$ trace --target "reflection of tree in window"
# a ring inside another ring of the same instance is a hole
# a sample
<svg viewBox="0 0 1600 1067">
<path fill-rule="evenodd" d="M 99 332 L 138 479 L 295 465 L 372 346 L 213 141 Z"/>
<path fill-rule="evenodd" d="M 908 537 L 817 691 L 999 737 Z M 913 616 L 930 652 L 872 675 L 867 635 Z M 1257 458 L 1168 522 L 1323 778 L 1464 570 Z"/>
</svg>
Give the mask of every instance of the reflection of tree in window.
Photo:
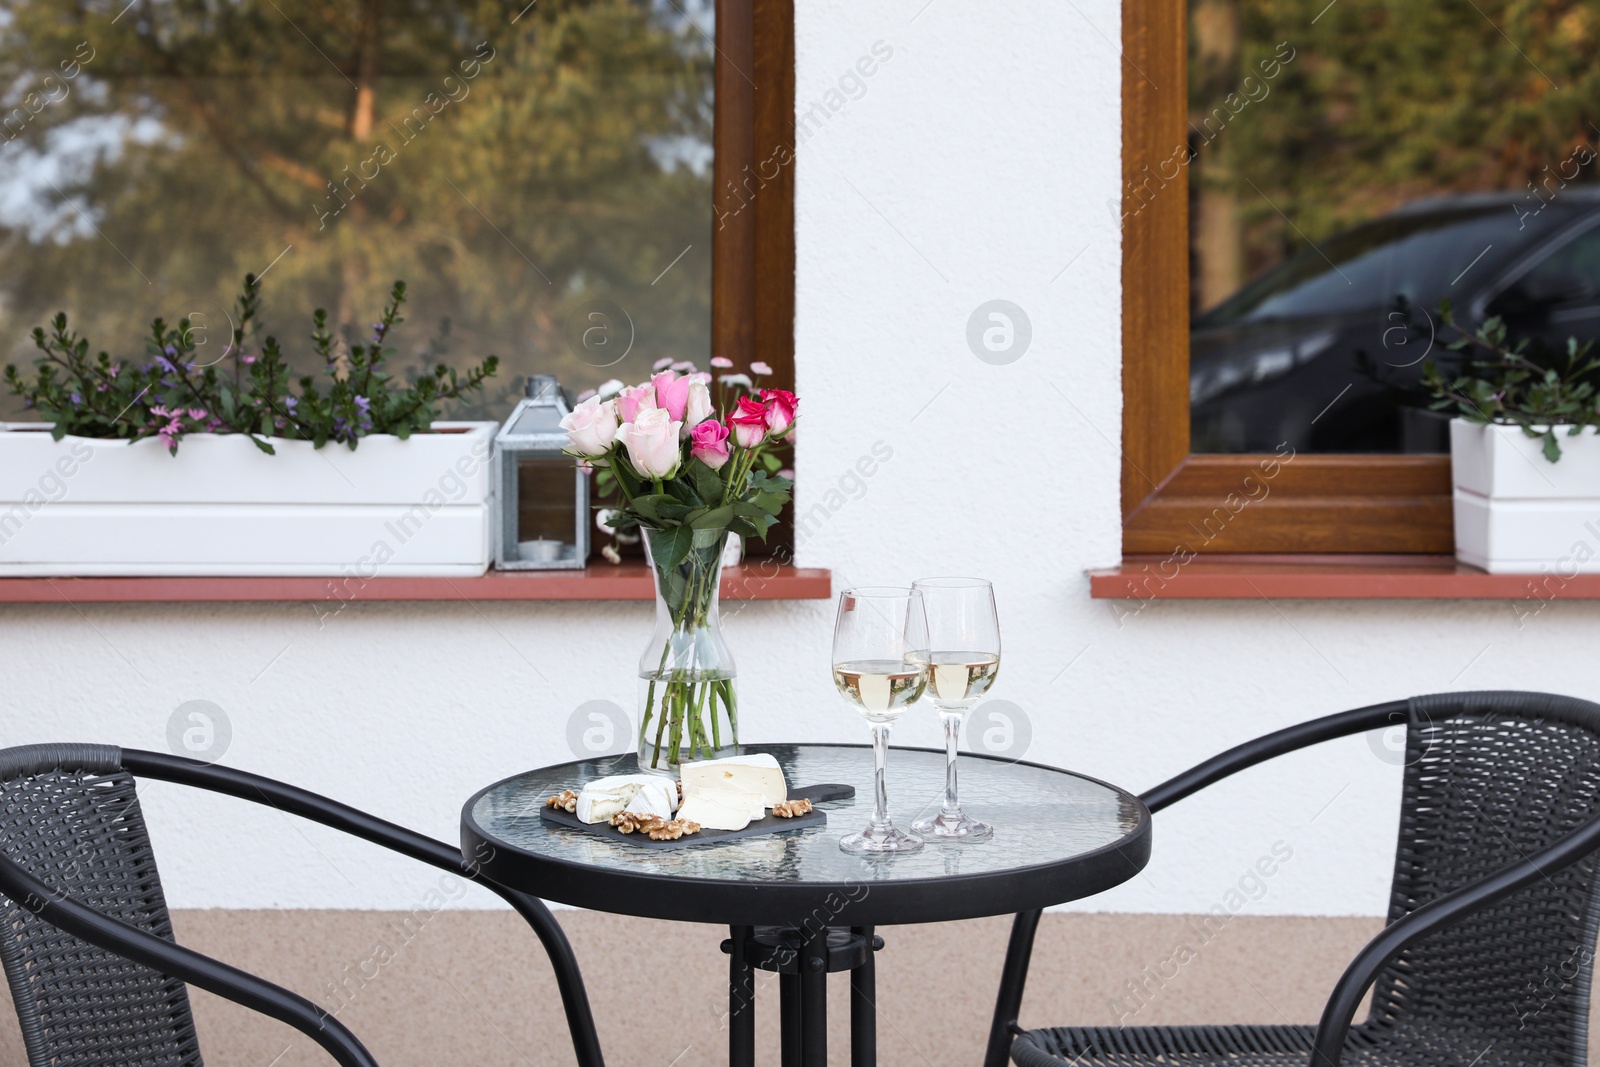
<svg viewBox="0 0 1600 1067">
<path fill-rule="evenodd" d="M 1511 290 L 1498 288 L 1524 261 L 1593 215 L 1600 114 L 1600 10 L 1593 0 L 1480 0 L 1470 5 L 1389 0 L 1188 0 L 1190 306 L 1191 446 L 1197 451 L 1269 451 L 1282 441 L 1313 452 L 1439 451 L 1445 446 L 1442 420 L 1428 414 L 1419 376 L 1422 354 L 1434 351 L 1437 303 L 1448 296 L 1469 327 L 1491 298 L 1519 315 L 1539 341 L 1600 334 L 1600 319 L 1560 309 L 1550 300 L 1593 300 L 1591 261 L 1555 259 Z"/>
<path fill-rule="evenodd" d="M 394 278 L 407 278 L 411 297 L 401 354 L 432 360 L 424 344 L 449 319 L 446 350 L 465 360 L 495 350 L 507 362 L 483 410 L 503 414 L 521 375 L 537 368 L 580 388 L 611 376 L 641 378 L 659 355 L 702 360 L 710 355 L 712 5 L 648 0 L 543 0 L 521 12 L 500 4 L 431 0 L 408 3 L 245 0 L 222 5 L 158 4 L 93 3 L 70 17 L 55 0 L 19 0 L 0 13 L 0 83 L 25 87 L 41 81 L 88 40 L 94 56 L 57 100 L 0 137 L 0 358 L 27 359 L 26 331 L 61 308 L 115 356 L 137 356 L 148 319 L 196 314 L 223 345 L 228 304 L 244 273 L 265 271 L 266 321 L 295 349 L 310 309 L 320 305 L 362 332 Z M 602 299 L 626 311 L 636 342 L 624 363 L 602 368 L 572 352 L 569 324 Z"/>
</svg>

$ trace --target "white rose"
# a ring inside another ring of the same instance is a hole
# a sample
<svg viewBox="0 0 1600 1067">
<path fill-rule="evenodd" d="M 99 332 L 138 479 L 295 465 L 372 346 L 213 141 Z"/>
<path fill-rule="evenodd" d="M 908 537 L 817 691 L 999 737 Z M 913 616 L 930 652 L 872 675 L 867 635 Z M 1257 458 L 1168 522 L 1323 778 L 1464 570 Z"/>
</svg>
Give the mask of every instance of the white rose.
<svg viewBox="0 0 1600 1067">
<path fill-rule="evenodd" d="M 682 437 L 687 438 L 694 426 L 714 416 L 714 412 L 710 390 L 704 382 L 696 380 L 692 382 L 689 388 L 685 415 L 681 432 Z"/>
<path fill-rule="evenodd" d="M 615 401 L 601 401 L 597 395 L 582 402 L 570 413 L 564 417 L 558 425 L 567 432 L 572 453 L 583 456 L 594 457 L 603 456 L 611 447 L 616 437 L 619 425 Z"/>
</svg>

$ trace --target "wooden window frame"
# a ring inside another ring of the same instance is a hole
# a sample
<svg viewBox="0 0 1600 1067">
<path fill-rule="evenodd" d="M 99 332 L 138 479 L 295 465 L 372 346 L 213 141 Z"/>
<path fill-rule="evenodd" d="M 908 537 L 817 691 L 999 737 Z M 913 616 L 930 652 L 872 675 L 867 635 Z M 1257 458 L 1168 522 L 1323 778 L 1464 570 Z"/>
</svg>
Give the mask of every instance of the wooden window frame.
<svg viewBox="0 0 1600 1067">
<path fill-rule="evenodd" d="M 760 359 L 774 368 L 769 383 L 793 391 L 795 379 L 794 356 L 794 0 L 717 0 L 715 37 L 714 222 L 712 256 L 712 352 L 743 366 Z M 764 544 L 751 547 L 761 554 L 789 559 L 793 548 L 792 509 L 786 509 Z"/>
<path fill-rule="evenodd" d="M 1122 125 L 1123 141 L 1122 381 L 1123 385 L 1123 550 L 1125 554 L 1292 553 L 1453 553 L 1452 487 L 1448 455 L 1227 455 L 1190 453 L 1188 188 L 1186 167 L 1168 163 L 1187 143 L 1187 0 L 1128 0 L 1123 5 Z"/>
</svg>

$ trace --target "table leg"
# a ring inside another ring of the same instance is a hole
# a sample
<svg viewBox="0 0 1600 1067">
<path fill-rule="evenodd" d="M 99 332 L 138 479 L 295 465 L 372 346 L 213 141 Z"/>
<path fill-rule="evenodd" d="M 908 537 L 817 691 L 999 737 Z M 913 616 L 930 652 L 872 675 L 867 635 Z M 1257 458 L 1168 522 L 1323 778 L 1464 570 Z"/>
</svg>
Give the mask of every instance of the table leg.
<svg viewBox="0 0 1600 1067">
<path fill-rule="evenodd" d="M 852 927 L 852 934 L 865 939 L 868 949 L 864 963 L 850 971 L 851 1067 L 876 1067 L 875 973 L 872 947 L 874 940 L 874 927 Z"/>
<path fill-rule="evenodd" d="M 827 996 L 828 928 L 808 929 L 803 934 L 800 963 L 800 1043 L 802 1067 L 827 1067 Z"/>
<path fill-rule="evenodd" d="M 729 983 L 729 1011 L 728 1022 L 730 1067 L 755 1067 L 755 1029 L 754 972 L 746 957 L 747 942 L 754 933 L 754 927 L 733 925 L 731 932 Z"/>
<path fill-rule="evenodd" d="M 802 1014 L 800 976 L 796 974 L 779 974 L 780 997 L 781 1067 L 801 1067 L 801 1018 Z"/>
</svg>

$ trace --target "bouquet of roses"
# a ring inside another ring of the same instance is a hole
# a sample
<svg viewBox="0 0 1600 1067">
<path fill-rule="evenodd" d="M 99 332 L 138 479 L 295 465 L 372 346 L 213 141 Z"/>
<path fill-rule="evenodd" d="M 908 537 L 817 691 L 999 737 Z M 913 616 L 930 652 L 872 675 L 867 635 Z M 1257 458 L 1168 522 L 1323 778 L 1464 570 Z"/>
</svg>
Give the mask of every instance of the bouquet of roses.
<svg viewBox="0 0 1600 1067">
<path fill-rule="evenodd" d="M 615 533 L 638 530 L 655 574 L 659 605 L 657 636 L 641 660 L 642 700 L 639 755 L 642 765 L 672 767 L 683 759 L 710 758 L 737 742 L 737 713 L 731 658 L 723 645 L 715 612 L 722 551 L 730 532 L 763 539 L 789 498 L 792 482 L 778 474 L 782 462 L 771 449 L 792 434 L 799 401 L 791 391 L 757 387 L 750 375 L 724 374 L 715 380 L 685 364 L 671 364 L 644 383 L 626 388 L 614 380 L 583 401 L 560 423 L 569 438 L 568 453 L 615 484 L 623 500 L 604 520 Z M 757 362 L 750 368 L 759 377 L 771 369 Z M 712 366 L 731 369 L 731 362 L 717 358 Z"/>
</svg>

